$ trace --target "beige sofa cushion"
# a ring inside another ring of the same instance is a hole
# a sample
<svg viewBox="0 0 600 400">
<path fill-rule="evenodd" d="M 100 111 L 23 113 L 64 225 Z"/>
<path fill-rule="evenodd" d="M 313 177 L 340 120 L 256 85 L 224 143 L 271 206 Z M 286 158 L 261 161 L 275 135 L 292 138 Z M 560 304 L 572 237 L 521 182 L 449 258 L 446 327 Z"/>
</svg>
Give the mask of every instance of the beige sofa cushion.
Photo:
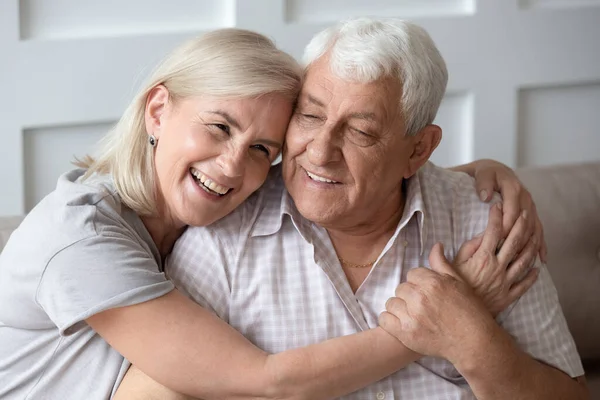
<svg viewBox="0 0 600 400">
<path fill-rule="evenodd" d="M 548 248 L 548 267 L 558 290 L 560 301 L 582 359 L 600 358 L 600 163 L 524 169 L 518 171 L 519 176 L 532 193 L 542 220 Z"/>
</svg>

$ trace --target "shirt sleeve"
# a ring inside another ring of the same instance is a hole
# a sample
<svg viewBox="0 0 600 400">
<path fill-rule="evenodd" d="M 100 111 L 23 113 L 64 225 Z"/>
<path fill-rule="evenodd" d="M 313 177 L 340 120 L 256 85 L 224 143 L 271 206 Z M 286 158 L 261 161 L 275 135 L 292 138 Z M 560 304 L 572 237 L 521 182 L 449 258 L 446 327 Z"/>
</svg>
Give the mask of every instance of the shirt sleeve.
<svg viewBox="0 0 600 400">
<path fill-rule="evenodd" d="M 229 322 L 229 311 L 231 288 L 228 273 L 231 256 L 228 252 L 233 251 L 231 244 L 227 247 L 210 227 L 189 227 L 176 243 L 172 252 L 168 258 L 165 267 L 166 272 L 177 288 L 197 303 L 209 310 L 225 321 Z"/>
<path fill-rule="evenodd" d="M 75 242 L 55 254 L 47 264 L 39 283 L 35 299 L 59 329 L 62 336 L 71 334 L 83 325 L 84 320 L 100 312 L 113 308 L 137 304 L 162 296 L 172 290 L 173 286 L 160 271 L 157 263 L 149 252 L 133 238 L 125 234 L 113 234 L 109 235 L 95 234 Z"/>
<path fill-rule="evenodd" d="M 539 276 L 535 284 L 510 308 L 498 317 L 503 328 L 512 335 L 521 349 L 536 359 L 560 370 L 572 377 L 583 376 L 584 372 L 574 340 L 569 330 L 558 299 L 558 295 L 547 268 L 538 261 L 537 266 L 540 270 Z"/>
</svg>

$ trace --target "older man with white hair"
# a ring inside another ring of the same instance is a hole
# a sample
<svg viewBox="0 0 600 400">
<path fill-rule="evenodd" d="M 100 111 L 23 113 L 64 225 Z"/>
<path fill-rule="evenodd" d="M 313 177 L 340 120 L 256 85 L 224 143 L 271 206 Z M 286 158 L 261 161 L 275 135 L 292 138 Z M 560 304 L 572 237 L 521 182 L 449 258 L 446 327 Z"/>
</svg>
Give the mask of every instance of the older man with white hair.
<svg viewBox="0 0 600 400">
<path fill-rule="evenodd" d="M 189 229 L 175 247 L 167 269 L 172 280 L 195 300 L 213 311 L 264 350 L 274 353 L 381 326 L 417 354 L 415 360 L 391 375 L 345 397 L 349 399 L 572 399 L 587 398 L 582 366 L 546 267 L 539 265 L 539 279 L 520 299 L 498 315 L 493 315 L 445 261 L 456 257 L 462 244 L 486 229 L 488 218 L 501 218 L 500 206 L 481 202 L 468 175 L 435 167 L 428 160 L 441 139 L 441 128 L 432 124 L 445 91 L 447 79 L 446 65 L 428 34 L 418 26 L 398 20 L 363 19 L 349 20 L 318 34 L 305 49 L 306 74 L 296 110 L 290 123 L 281 167 L 273 169 L 265 186 L 231 215 L 209 227 Z M 513 255 L 503 245 L 496 254 L 488 253 L 486 263 L 508 263 Z M 510 267 L 507 280 L 515 281 L 523 269 Z M 517 223 L 524 224 L 528 216 L 525 212 Z M 522 251 L 531 252 L 535 241 Z"/>
</svg>

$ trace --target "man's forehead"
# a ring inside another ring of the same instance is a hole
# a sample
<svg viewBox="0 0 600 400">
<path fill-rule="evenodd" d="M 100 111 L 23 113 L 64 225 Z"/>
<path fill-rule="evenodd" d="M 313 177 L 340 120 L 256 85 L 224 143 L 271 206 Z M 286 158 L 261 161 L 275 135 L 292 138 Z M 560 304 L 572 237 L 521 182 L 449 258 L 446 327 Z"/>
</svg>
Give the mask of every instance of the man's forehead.
<svg viewBox="0 0 600 400">
<path fill-rule="evenodd" d="M 357 118 L 374 121 L 384 119 L 397 108 L 399 100 L 394 92 L 384 80 L 365 83 L 353 81 L 347 81 L 329 74 L 310 74 L 305 81 L 300 96 L 300 103 L 325 108 L 330 105 L 344 108 L 346 112 L 353 115 Z"/>
</svg>

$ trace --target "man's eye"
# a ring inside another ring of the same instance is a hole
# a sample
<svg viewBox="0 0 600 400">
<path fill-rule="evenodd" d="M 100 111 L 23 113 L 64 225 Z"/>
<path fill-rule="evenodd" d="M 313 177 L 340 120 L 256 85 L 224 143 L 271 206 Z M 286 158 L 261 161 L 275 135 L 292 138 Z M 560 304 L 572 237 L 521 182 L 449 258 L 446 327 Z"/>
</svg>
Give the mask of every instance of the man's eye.
<svg viewBox="0 0 600 400">
<path fill-rule="evenodd" d="M 265 153 L 265 155 L 269 156 L 270 154 L 269 150 L 263 145 L 254 145 L 252 147 L 260 151 Z"/>
<path fill-rule="evenodd" d="M 350 129 L 356 134 L 366 136 L 371 136 L 371 135 L 363 131 L 353 128 Z"/>
<path fill-rule="evenodd" d="M 318 117 L 314 115 L 310 114 L 301 114 L 301 116 L 307 119 L 317 119 Z"/>
</svg>

